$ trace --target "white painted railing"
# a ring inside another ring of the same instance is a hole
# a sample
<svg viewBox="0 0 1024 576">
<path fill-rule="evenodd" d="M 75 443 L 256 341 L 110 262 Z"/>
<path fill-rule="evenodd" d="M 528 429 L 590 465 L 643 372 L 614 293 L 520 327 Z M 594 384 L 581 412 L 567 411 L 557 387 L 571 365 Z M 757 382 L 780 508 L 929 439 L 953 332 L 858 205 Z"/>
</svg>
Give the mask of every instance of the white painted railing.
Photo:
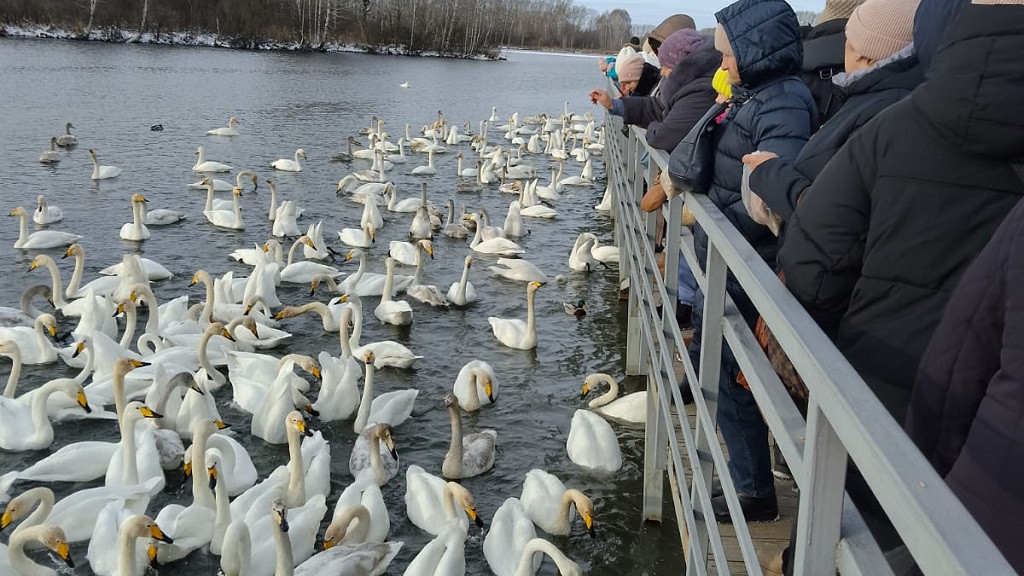
<svg viewBox="0 0 1024 576">
<path fill-rule="evenodd" d="M 639 211 L 639 198 L 659 167 L 667 170 L 668 154 L 647 147 L 642 129 L 631 128 L 628 137 L 621 134 L 621 119 L 608 115 L 605 155 L 617 244 L 620 248 L 620 279 L 629 285 L 626 373 L 647 376 L 649 394 L 645 462 L 644 518 L 661 521 L 663 477 L 668 473 L 688 574 L 730 574 L 722 538 L 710 504 L 712 478 L 718 476 L 734 520 L 735 530 L 747 574 L 762 574 L 717 437 L 716 404 L 723 341 L 731 348 L 801 491 L 793 572 L 798 575 L 856 574 L 889 575 L 894 573 L 844 489 L 847 456 L 855 462 L 923 574 L 979 576 L 1014 573 L 1003 557 L 858 375 L 738 231 L 706 196 L 688 194 L 665 203 L 663 212 L 667 222 L 665 280 L 659 275 L 653 248 L 657 216 Z M 725 290 L 727 273 L 734 274 L 810 389 L 808 416 L 805 422 Z M 694 373 L 674 313 L 679 253 L 686 257 L 705 296 L 700 374 Z M 698 264 L 689 230 L 680 224 L 684 200 L 709 238 L 708 261 Z M 673 363 L 680 357 L 695 400 L 696 422 L 691 426 L 683 407 Z M 664 302 L 663 315 L 656 310 L 654 302 Z"/>
</svg>

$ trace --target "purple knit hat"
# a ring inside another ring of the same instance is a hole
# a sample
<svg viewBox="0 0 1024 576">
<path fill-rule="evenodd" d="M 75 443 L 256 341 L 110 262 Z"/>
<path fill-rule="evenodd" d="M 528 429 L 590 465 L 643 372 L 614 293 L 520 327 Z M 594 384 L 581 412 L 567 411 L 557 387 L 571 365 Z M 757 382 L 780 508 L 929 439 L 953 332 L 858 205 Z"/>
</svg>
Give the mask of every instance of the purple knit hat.
<svg viewBox="0 0 1024 576">
<path fill-rule="evenodd" d="M 658 59 L 662 66 L 674 69 L 680 65 L 689 54 L 703 46 L 705 41 L 702 35 L 698 31 L 686 28 L 677 31 L 670 35 L 661 45 L 658 52 Z"/>
</svg>

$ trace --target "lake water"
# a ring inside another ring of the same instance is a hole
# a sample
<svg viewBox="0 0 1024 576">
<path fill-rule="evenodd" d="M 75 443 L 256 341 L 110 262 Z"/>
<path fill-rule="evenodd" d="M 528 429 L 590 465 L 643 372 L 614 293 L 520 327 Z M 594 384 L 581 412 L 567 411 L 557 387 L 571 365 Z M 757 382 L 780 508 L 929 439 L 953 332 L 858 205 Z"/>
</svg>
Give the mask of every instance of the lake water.
<svg viewBox="0 0 1024 576">
<path fill-rule="evenodd" d="M 324 219 L 325 239 L 342 252 L 335 230 L 358 225 L 362 206 L 335 195 L 336 182 L 353 169 L 370 167 L 358 159 L 351 167 L 327 160 L 375 116 L 385 119 L 392 138 L 435 120 L 439 109 L 449 122 L 478 124 L 496 106 L 503 121 L 510 115 L 561 114 L 567 101 L 570 112 L 600 111 L 587 100 L 587 91 L 603 84 L 593 57 L 511 52 L 505 61 L 492 62 L 338 54 L 248 52 L 200 48 L 0 39 L 0 158 L 0 196 L 5 214 L 19 204 L 31 211 L 39 193 L 64 210 L 66 219 L 50 228 L 84 235 L 87 280 L 127 252 L 138 252 L 165 265 L 177 276 L 154 285 L 160 301 L 188 292 L 193 302 L 203 299 L 202 289 L 186 287 L 195 270 L 246 275 L 250 269 L 228 258 L 229 252 L 270 238 L 266 188 L 242 198 L 245 232 L 224 231 L 207 224 L 202 213 L 205 193 L 190 189 L 196 146 L 203 145 L 209 158 L 278 178 L 278 194 L 307 208 L 299 227 Z M 414 303 L 415 322 L 406 330 L 378 323 L 371 313 L 377 299 L 365 297 L 364 342 L 395 338 L 424 356 L 415 369 L 378 371 L 377 393 L 414 387 L 421 390 L 411 419 L 394 430 L 404 469 L 382 489 L 391 514 L 391 540 L 406 542 L 388 574 L 400 574 L 431 537 L 408 521 L 404 510 L 405 466 L 414 463 L 437 475 L 451 434 L 442 401 L 461 365 L 475 358 L 489 361 L 499 374 L 500 395 L 495 405 L 464 417 L 467 429 L 492 428 L 498 431 L 498 458 L 493 470 L 462 482 L 474 495 L 486 522 L 506 497 L 520 495 L 525 472 L 543 468 L 595 499 L 597 539 L 590 539 L 577 524 L 571 537 L 547 537 L 591 574 L 677 574 L 683 571 L 675 522 L 647 525 L 640 520 L 643 431 L 615 425 L 626 463 L 615 475 L 592 475 L 569 461 L 564 446 L 584 376 L 600 370 L 621 377 L 625 310 L 617 298 L 617 270 L 571 274 L 565 260 L 578 233 L 590 230 L 610 243 L 611 221 L 593 210 L 605 187 L 598 186 L 572 189 L 555 206 L 561 216 L 552 221 L 526 219 L 532 233 L 522 240 L 527 257 L 551 276 L 566 274 L 566 282 L 550 282 L 537 293 L 539 346 L 527 353 L 501 346 L 492 335 L 486 316 L 524 317 L 524 284 L 489 278 L 487 268 L 496 258 L 479 254 L 470 274 L 481 300 L 465 309 L 439 310 Z M 459 182 L 453 153 L 436 156 L 438 175 L 426 180 L 430 201 L 442 206 L 449 197 L 471 209 L 486 207 L 500 224 L 512 196 Z M 17 219 L 10 218 L 0 228 L 0 305 L 15 306 L 24 286 L 49 281 L 43 270 L 27 271 L 34 253 L 10 248 L 17 237 Z M 118 229 L 131 218 L 129 197 L 143 192 L 152 207 L 185 211 L 188 219 L 179 225 L 151 229 L 152 238 L 140 244 L 119 240 Z M 227 386 L 217 394 L 221 413 L 250 451 L 262 477 L 287 460 L 285 445 L 271 446 L 249 434 L 250 416 L 231 406 Z M 305 316 L 281 323 L 295 338 L 273 354 L 337 352 L 337 335 L 323 332 L 317 317 Z M 350 421 L 312 424 L 331 442 L 333 460 L 330 505 L 351 479 L 347 463 L 354 436 Z M 469 242 L 440 236 L 434 240 L 437 259 L 428 263 L 426 281 L 445 288 L 459 278 Z M 118 438 L 111 422 L 75 421 L 57 424 L 53 450 L 74 440 Z M 382 271 L 388 240 L 405 238 L 411 215 L 385 213 L 386 223 L 369 252 L 371 270 Z M 181 562 L 160 566 L 161 575 L 215 574 L 218 559 L 202 549 Z M 70 120 L 80 146 L 60 153 L 62 161 L 54 168 L 40 166 L 37 157 Z M 427 158 L 418 154 L 390 174 L 401 198 L 417 195 L 422 179 L 408 173 Z M 180 473 L 170 472 L 167 488 L 150 503 L 151 515 L 169 502 L 186 502 L 191 494 Z M 467 574 L 488 574 L 480 531 L 474 527 L 466 544 Z M 71 371 L 60 364 L 24 369 L 21 391 Z M 269 162 L 290 156 L 301 146 L 309 154 L 302 173 L 272 173 Z M 123 168 L 119 178 L 93 183 L 88 149 L 96 149 L 102 162 Z M 0 453 L 0 473 L 24 467 L 49 452 Z M 230 115 L 240 118 L 239 138 L 205 138 L 204 130 L 225 125 Z M 308 286 L 282 284 L 277 293 L 287 305 L 309 301 Z M 589 303 L 589 314 L 580 320 L 562 313 L 562 302 L 582 299 Z M 72 548 L 79 575 L 91 574 L 82 544 Z M 548 159 L 531 155 L 526 161 L 547 173 Z M 79 486 L 53 484 L 58 498 Z M 66 283 L 72 263 L 58 260 Z M 579 163 L 569 162 L 566 175 L 579 174 Z M 10 363 L 2 361 L 0 375 L 5 382 Z M 490 130 L 490 142 L 501 140 L 500 131 Z M 540 573 L 556 573 L 548 561 Z M 355 265 L 335 264 L 350 273 Z"/>
</svg>

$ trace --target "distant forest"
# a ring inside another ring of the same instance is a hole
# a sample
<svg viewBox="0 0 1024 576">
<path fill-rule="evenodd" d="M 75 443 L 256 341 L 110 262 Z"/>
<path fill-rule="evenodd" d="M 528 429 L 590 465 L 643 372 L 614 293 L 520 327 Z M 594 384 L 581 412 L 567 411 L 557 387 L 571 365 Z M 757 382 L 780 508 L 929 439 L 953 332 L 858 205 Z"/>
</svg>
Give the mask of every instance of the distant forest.
<svg viewBox="0 0 1024 576">
<path fill-rule="evenodd" d="M 434 53 L 451 56 L 496 55 L 500 46 L 573 50 L 617 50 L 633 35 L 643 36 L 650 29 L 634 26 L 627 11 L 620 9 L 600 13 L 567 0 L 0 0 L 0 24 L 21 26 L 42 25 L 65 29 L 83 38 L 97 31 L 115 28 L 159 37 L 175 33 L 211 34 L 233 46 L 251 47 L 270 42 L 293 42 L 305 49 L 318 50 L 329 44 L 354 44 L 374 52 L 394 50 L 411 54 Z"/>
</svg>

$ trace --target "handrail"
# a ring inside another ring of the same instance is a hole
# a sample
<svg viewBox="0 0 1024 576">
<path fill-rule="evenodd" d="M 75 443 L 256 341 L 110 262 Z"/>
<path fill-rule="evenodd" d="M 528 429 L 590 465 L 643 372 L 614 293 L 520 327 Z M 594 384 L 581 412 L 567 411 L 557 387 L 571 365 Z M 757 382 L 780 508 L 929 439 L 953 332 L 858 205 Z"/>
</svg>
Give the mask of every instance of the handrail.
<svg viewBox="0 0 1024 576">
<path fill-rule="evenodd" d="M 659 274 L 653 248 L 655 214 L 642 215 L 637 206 L 646 182 L 652 182 L 656 168 L 667 170 L 668 154 L 648 147 L 642 129 L 634 127 L 623 137 L 620 118 L 607 114 L 605 161 L 615 220 L 615 237 L 621 251 L 620 280 L 629 280 L 626 373 L 648 376 L 648 400 L 643 507 L 645 519 L 661 520 L 662 482 L 668 471 L 689 574 L 707 574 L 712 560 L 717 574 L 731 573 L 711 506 L 711 480 L 717 475 L 729 506 L 747 574 L 762 574 L 717 435 L 716 415 L 722 343 L 732 350 L 801 492 L 796 531 L 794 575 L 894 573 L 844 489 L 847 455 L 856 465 L 924 574 L 1015 574 L 1006 560 L 860 377 L 760 257 L 707 196 L 689 194 L 667 201 L 662 209 L 667 223 L 665 280 Z M 734 275 L 809 388 L 808 418 L 805 422 L 725 290 L 726 274 Z M 673 312 L 677 286 L 677 254 L 684 255 L 705 295 L 700 373 L 691 364 Z M 680 224 L 684 200 L 708 238 L 708 262 L 698 263 L 689 232 Z M 694 399 L 695 425 L 691 425 L 684 410 L 673 415 L 673 407 L 683 406 L 674 364 L 677 350 Z M 653 304 L 663 302 L 660 314 Z"/>
</svg>

